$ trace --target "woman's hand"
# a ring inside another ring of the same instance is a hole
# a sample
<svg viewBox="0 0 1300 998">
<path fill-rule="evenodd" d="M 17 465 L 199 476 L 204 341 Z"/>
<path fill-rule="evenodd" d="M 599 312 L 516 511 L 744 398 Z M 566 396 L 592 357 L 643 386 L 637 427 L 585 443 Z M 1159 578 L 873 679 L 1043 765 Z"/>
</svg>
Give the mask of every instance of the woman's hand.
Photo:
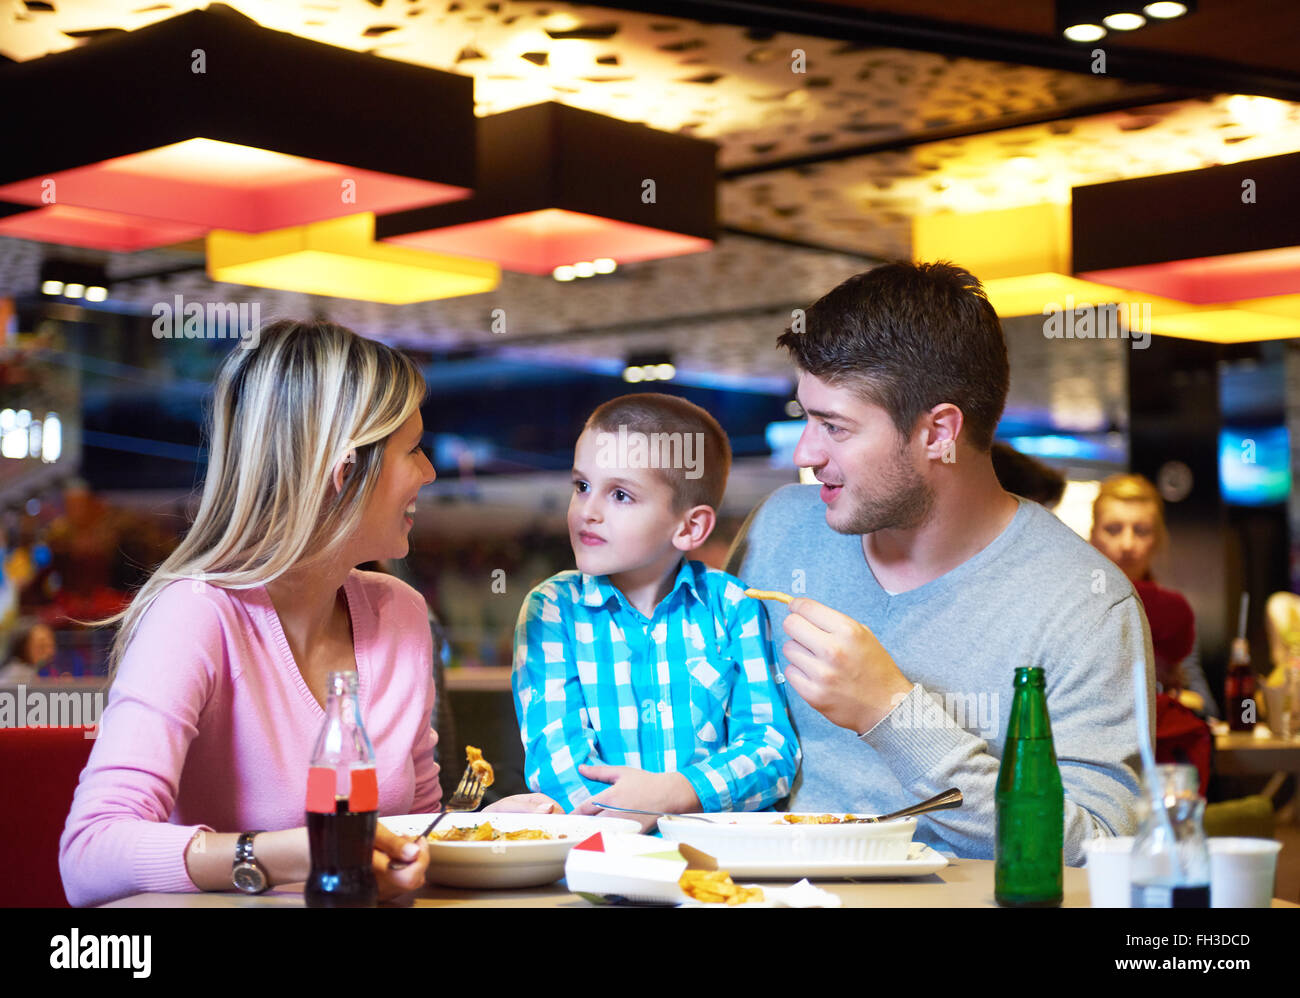
<svg viewBox="0 0 1300 998">
<path fill-rule="evenodd" d="M 380 821 L 377 825 L 374 844 L 373 869 L 378 884 L 380 901 L 390 900 L 423 886 L 429 859 L 427 844 L 412 836 L 399 836 L 388 829 Z M 407 865 L 392 868 L 394 862 Z"/>
<path fill-rule="evenodd" d="M 564 813 L 563 808 L 548 796 L 540 793 L 511 795 L 481 809 L 485 812 L 496 811 L 502 812 L 553 813 Z"/>
</svg>

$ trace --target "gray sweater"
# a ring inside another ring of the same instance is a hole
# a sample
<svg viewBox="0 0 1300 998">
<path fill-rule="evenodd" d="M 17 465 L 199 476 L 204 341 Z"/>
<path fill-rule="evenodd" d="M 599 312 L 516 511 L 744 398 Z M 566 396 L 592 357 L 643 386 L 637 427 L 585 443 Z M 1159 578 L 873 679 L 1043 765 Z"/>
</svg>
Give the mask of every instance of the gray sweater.
<svg viewBox="0 0 1300 998">
<path fill-rule="evenodd" d="M 879 585 L 865 559 L 859 535 L 838 535 L 827 526 L 817 487 L 792 485 L 777 490 L 751 515 L 731 551 L 727 568 L 750 586 L 807 595 L 865 624 L 915 686 L 879 724 L 861 736 L 832 724 L 784 684 L 804 759 L 790 798 L 789 810 L 882 813 L 904 807 L 956 785 L 964 794 L 965 806 L 919 818 L 916 839 L 963 857 L 992 859 L 995 846 L 995 789 L 1011 705 L 1014 668 L 1033 665 L 1045 669 L 1048 709 L 1065 792 L 1065 860 L 1070 866 L 1083 864 L 1082 844 L 1092 837 L 1133 834 L 1138 790 L 1137 725 L 1132 675 L 1140 659 L 1147 676 L 1147 703 L 1154 703 L 1153 655 L 1147 621 L 1132 586 L 1118 568 L 1042 507 L 1023 499 L 1009 526 L 986 548 L 946 574 L 918 588 L 891 596 Z M 766 602 L 782 672 L 785 606 Z"/>
</svg>

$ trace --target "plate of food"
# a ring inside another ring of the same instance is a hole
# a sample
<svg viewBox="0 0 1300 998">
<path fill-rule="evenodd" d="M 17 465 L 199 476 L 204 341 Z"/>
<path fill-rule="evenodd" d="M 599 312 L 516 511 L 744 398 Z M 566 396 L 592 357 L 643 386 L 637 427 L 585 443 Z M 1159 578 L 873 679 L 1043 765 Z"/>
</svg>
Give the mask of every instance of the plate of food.
<svg viewBox="0 0 1300 998">
<path fill-rule="evenodd" d="M 598 832 L 607 835 L 637 834 L 641 826 L 636 821 L 592 816 L 506 812 L 448 813 L 429 837 L 430 862 L 426 876 L 428 883 L 467 888 L 504 888 L 538 886 L 552 883 L 564 875 L 565 860 L 573 846 Z M 434 819 L 432 814 L 380 817 L 385 827 L 399 835 L 418 835 Z"/>
<path fill-rule="evenodd" d="M 936 869 L 946 865 L 946 859 L 931 850 L 920 865 L 912 840 L 917 821 L 916 817 L 879 822 L 856 823 L 852 814 L 739 812 L 700 814 L 708 822 L 673 816 L 660 817 L 658 826 L 665 839 L 689 845 L 716 858 L 718 864 L 738 876 L 759 877 L 819 876 L 824 877 L 912 875 L 934 871 L 920 866 L 932 866 L 936 858 L 942 861 Z"/>
</svg>

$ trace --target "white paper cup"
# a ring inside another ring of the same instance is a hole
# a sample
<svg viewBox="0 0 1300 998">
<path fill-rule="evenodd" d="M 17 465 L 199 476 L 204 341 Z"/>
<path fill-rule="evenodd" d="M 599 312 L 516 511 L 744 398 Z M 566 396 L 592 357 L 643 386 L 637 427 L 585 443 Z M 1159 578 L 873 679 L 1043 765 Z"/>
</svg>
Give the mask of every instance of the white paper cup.
<svg viewBox="0 0 1300 998">
<path fill-rule="evenodd" d="M 1133 836 L 1095 838 L 1085 843 L 1086 864 L 1092 908 L 1129 908 L 1131 896 L 1130 871 L 1130 857 L 1134 842 Z"/>
<path fill-rule="evenodd" d="M 1208 839 L 1211 868 L 1211 908 L 1269 908 L 1273 894 L 1277 859 L 1282 844 L 1274 840 L 1242 837 L 1217 837 Z"/>
</svg>

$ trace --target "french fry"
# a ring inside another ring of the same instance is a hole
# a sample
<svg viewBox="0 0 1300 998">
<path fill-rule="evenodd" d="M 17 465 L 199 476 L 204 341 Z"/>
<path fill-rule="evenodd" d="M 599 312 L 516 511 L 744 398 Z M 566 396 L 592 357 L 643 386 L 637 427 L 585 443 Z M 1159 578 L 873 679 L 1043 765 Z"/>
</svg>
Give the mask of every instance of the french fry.
<svg viewBox="0 0 1300 998">
<path fill-rule="evenodd" d="M 770 591 L 747 588 L 745 591 L 745 595 L 752 598 L 763 600 L 773 600 L 781 602 L 787 605 L 791 604 L 793 597 L 782 592 L 776 591 Z"/>
<path fill-rule="evenodd" d="M 740 905 L 751 901 L 760 902 L 764 900 L 762 889 L 740 887 L 733 882 L 727 872 L 718 870 L 710 871 L 687 869 L 679 879 L 679 885 L 688 896 L 705 903 L 724 903 L 728 905 Z"/>
</svg>

